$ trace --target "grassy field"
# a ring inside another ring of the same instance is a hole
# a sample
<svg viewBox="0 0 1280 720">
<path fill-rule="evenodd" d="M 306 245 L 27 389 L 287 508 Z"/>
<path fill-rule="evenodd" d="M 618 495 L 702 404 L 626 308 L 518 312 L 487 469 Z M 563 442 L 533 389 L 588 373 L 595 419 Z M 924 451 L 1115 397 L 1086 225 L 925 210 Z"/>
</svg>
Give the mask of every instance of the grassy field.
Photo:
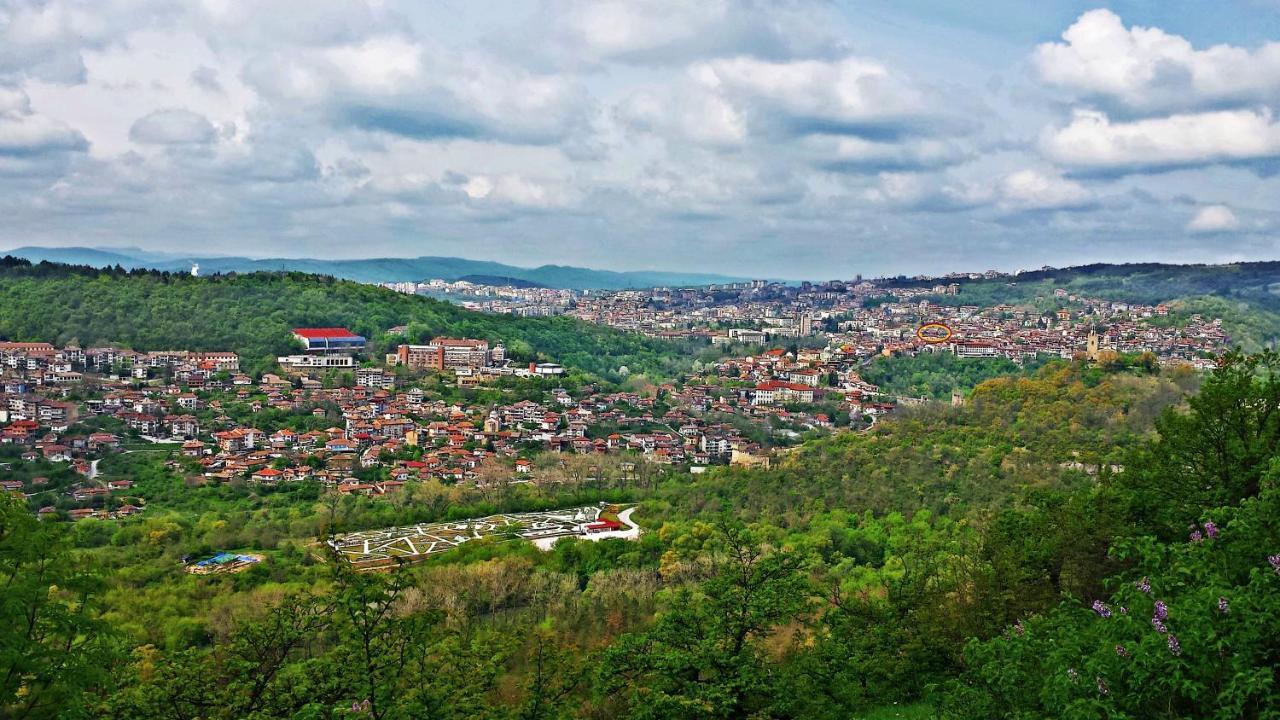
<svg viewBox="0 0 1280 720">
<path fill-rule="evenodd" d="M 166 452 L 175 451 L 181 449 L 183 443 L 177 442 L 164 442 L 154 443 L 142 441 L 136 442 L 128 442 L 122 443 L 122 449 L 131 452 Z"/>
</svg>

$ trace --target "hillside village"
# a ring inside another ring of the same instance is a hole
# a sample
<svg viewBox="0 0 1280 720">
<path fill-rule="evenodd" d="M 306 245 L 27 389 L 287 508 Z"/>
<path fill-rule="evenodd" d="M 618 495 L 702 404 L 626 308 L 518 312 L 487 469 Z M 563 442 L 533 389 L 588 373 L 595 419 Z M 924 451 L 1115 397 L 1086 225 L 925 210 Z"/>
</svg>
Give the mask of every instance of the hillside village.
<svg viewBox="0 0 1280 720">
<path fill-rule="evenodd" d="M 409 483 L 428 480 L 496 488 L 511 483 L 563 482 L 611 473 L 620 482 L 641 482 L 652 467 L 677 466 L 696 472 L 715 464 L 768 466 L 771 453 L 818 434 L 868 427 L 876 416 L 919 398 L 888 396 L 860 374 L 875 357 L 946 353 L 962 359 L 1006 358 L 1013 361 L 1149 353 L 1155 362 L 1209 368 L 1230 343 L 1218 320 L 1192 316 L 1180 324 L 1165 322 L 1170 309 L 1054 293 L 1055 311 L 1006 304 L 987 307 L 957 303 L 958 285 L 886 288 L 861 282 L 789 286 L 761 282 L 685 290 L 631 291 L 575 296 L 562 309 L 578 317 L 660 337 L 697 337 L 720 349 L 717 361 L 696 363 L 685 376 L 621 389 L 566 376 L 566 368 L 552 362 L 513 363 L 502 344 L 485 339 L 437 337 L 424 344 L 400 344 L 373 358 L 365 338 L 340 327 L 296 328 L 297 353 L 276 358 L 279 372 L 248 376 L 235 352 L 148 351 L 29 342 L 0 342 L 0 451 L 11 459 L 4 489 L 23 494 L 41 517 L 123 517 L 146 507 L 128 478 L 99 478 L 96 460 L 141 444 L 169 447 L 173 466 L 199 482 L 262 485 L 311 481 L 336 494 L 378 496 L 398 493 Z M 569 467 L 571 456 L 613 459 Z M 926 324 L 945 329 L 945 336 L 929 337 L 919 330 Z M 14 472 L 30 463 L 41 472 Z"/>
<path fill-rule="evenodd" d="M 614 455 L 635 458 L 613 468 L 642 481 L 647 465 L 766 464 L 768 448 L 793 444 L 807 432 L 826 432 L 863 414 L 885 411 L 891 406 L 861 402 L 863 389 L 819 387 L 826 366 L 808 353 L 798 359 L 780 349 L 716 365 L 701 374 L 639 392 L 602 389 L 590 384 L 571 390 L 553 385 L 564 369 L 547 362 L 513 369 L 485 342 L 442 338 L 425 347 L 403 346 L 383 365 L 355 367 L 355 359 L 364 347 L 357 336 L 326 329 L 318 334 L 344 338 L 341 350 L 323 342 L 300 355 L 329 374 L 325 378 L 281 357 L 284 372 L 252 378 L 240 372 L 235 353 L 134 352 L 118 348 L 58 348 L 46 343 L 0 343 L 4 366 L 0 446 L 21 461 L 69 469 L 53 483 L 36 478 L 7 480 L 6 488 L 29 497 L 42 517 L 118 517 L 138 512 L 146 499 L 134 496 L 129 481 L 112 483 L 95 477 L 95 461 L 120 449 L 146 443 L 172 446 L 175 466 L 208 482 L 261 484 L 315 481 L 339 494 L 383 495 L 397 492 L 408 482 L 431 479 L 447 483 L 543 482 L 563 479 L 557 455 Z M 505 402 L 473 402 L 435 397 L 410 376 L 409 387 L 397 387 L 396 364 L 469 390 L 494 382 L 534 384 L 519 394 L 533 397 Z M 335 385 L 334 370 L 354 369 L 350 383 Z M 300 328 L 300 338 L 318 333 Z"/>
<path fill-rule="evenodd" d="M 487 286 L 466 282 L 384 283 L 397 291 L 455 298 L 465 307 L 486 312 L 536 316 L 564 314 L 598 324 L 666 339 L 697 338 L 716 344 L 760 345 L 801 341 L 851 349 L 860 357 L 918 351 L 925 343 L 915 336 L 921 323 L 946 323 L 955 334 L 944 348 L 962 357 L 1004 357 L 1017 361 L 1040 355 L 1068 358 L 1085 351 L 1152 352 L 1166 362 L 1194 362 L 1201 365 L 1231 344 L 1218 319 L 1193 315 L 1174 323 L 1168 304 L 1136 304 L 1076 295 L 1061 288 L 1031 304 L 965 304 L 959 279 L 980 278 L 1006 280 L 1014 287 L 1013 277 L 992 272 L 984 276 L 945 277 L 904 287 L 881 279 L 791 284 L 757 281 L 692 288 L 609 291 L 581 291 L 505 286 Z M 1090 334 L 1097 334 L 1096 346 L 1090 346 Z"/>
</svg>

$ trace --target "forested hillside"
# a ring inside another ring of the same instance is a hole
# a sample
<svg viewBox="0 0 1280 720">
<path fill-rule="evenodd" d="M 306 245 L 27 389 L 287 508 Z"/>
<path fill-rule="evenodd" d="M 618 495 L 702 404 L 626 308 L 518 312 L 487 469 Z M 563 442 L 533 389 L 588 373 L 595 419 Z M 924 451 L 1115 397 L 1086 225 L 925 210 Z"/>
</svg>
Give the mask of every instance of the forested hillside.
<svg viewBox="0 0 1280 720">
<path fill-rule="evenodd" d="M 696 477 L 671 472 L 639 480 L 609 471 L 590 482 L 567 460 L 560 483 L 518 486 L 503 494 L 425 483 L 397 500 L 325 499 L 313 488 L 184 487 L 156 454 L 117 455 L 103 470 L 135 478 L 153 497 L 147 517 L 125 522 L 40 523 L 17 502 L 4 505 L 0 533 L 0 571 L 11 579 L 1 619 L 4 706 L 13 716 L 139 718 L 825 718 L 894 717 L 1007 718 L 1199 718 L 1264 718 L 1277 707 L 1280 619 L 1280 356 L 1230 357 L 1210 378 L 1056 363 L 1027 378 L 990 380 L 978 386 L 963 407 L 929 407 L 884 421 L 871 431 L 816 442 L 769 471 L 718 470 Z M 355 574 L 318 559 L 310 544 L 336 522 L 349 529 L 594 500 L 638 501 L 646 532 L 638 542 L 564 540 L 548 553 L 521 542 L 473 542 L 432 561 L 388 574 Z M 182 572 L 181 557 L 212 548 L 242 548 L 265 554 L 268 561 L 239 575 L 199 577 Z"/>
<path fill-rule="evenodd" d="M 689 349 L 565 318 L 522 318 L 476 313 L 442 302 L 324 276 L 281 273 L 192 277 L 188 274 L 98 269 L 6 259 L 0 260 L 0 338 L 61 344 L 77 341 L 83 346 L 116 343 L 138 350 L 172 349 L 231 350 L 241 354 L 249 368 L 268 368 L 276 356 L 295 351 L 291 327 L 344 326 L 384 345 L 402 341 L 420 342 L 436 335 L 480 338 L 507 343 L 508 352 L 517 359 L 544 358 L 606 377 L 617 377 L 619 368 L 669 374 L 689 358 Z M 405 336 L 386 337 L 387 329 L 407 325 Z"/>
<path fill-rule="evenodd" d="M 1014 503 L 1028 490 L 1089 485 L 1093 474 L 1110 474 L 1124 463 L 1128 449 L 1142 442 L 1153 431 L 1155 420 L 1166 407 L 1177 404 L 1199 383 L 1194 373 L 1173 371 L 1162 375 L 1105 373 L 1061 361 L 1025 378 L 997 378 L 978 385 L 959 409 L 937 403 L 903 410 L 882 432 L 841 434 L 801 446 L 769 473 L 760 475 L 786 487 L 792 501 L 821 501 L 829 507 L 844 507 L 883 512 L 925 509 L 939 515 L 974 517 L 975 513 Z M 767 500 L 789 502 L 777 493 L 752 490 L 725 506 L 752 508 Z"/>
</svg>

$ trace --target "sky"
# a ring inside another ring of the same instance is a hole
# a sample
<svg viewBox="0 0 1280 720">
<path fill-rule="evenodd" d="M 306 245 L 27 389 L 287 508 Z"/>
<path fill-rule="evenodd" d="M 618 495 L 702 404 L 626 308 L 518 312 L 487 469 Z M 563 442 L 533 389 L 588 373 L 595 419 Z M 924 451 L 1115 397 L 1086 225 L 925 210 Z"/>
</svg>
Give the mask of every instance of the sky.
<svg viewBox="0 0 1280 720">
<path fill-rule="evenodd" d="M 447 255 L 530 266 L 551 263 L 620 270 L 653 269 L 806 280 L 1132 261 L 1203 262 L 1280 259 L 1280 0 L 1069 2 L 1062 0 L 484 0 L 199 0 L 0 0 L 0 249 L 23 245 L 133 247 L 178 253 L 336 258 Z"/>
</svg>

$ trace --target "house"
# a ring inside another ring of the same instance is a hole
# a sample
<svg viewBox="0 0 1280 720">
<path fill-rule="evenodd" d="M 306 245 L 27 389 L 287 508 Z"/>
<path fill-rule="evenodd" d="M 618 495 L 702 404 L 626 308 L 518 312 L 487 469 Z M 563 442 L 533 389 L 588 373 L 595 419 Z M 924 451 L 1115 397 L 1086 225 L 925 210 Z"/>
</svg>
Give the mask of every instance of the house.
<svg viewBox="0 0 1280 720">
<path fill-rule="evenodd" d="M 106 448 L 113 449 L 118 449 L 121 443 L 119 438 L 113 434 L 109 433 L 94 433 L 88 436 L 89 449 L 102 449 Z"/>
<path fill-rule="evenodd" d="M 265 484 L 274 484 L 282 479 L 283 473 L 279 470 L 271 468 L 266 468 L 254 472 L 250 479 L 254 482 Z"/>
<path fill-rule="evenodd" d="M 59 444 L 50 444 L 42 447 L 41 449 L 45 459 L 54 462 L 65 462 L 71 459 L 70 450 L 67 446 Z"/>
<path fill-rule="evenodd" d="M 72 491 L 71 495 L 74 500 L 78 502 L 84 502 L 108 496 L 111 492 L 109 488 L 95 487 L 81 488 Z"/>
<path fill-rule="evenodd" d="M 341 483 L 335 488 L 339 493 L 344 494 L 374 495 L 380 492 L 377 485 L 359 482 L 352 479 Z"/>
<path fill-rule="evenodd" d="M 180 416 L 169 416 L 165 418 L 165 423 L 169 426 L 171 436 L 178 438 L 189 438 L 193 437 L 199 433 L 199 425 L 197 419 L 191 415 L 182 415 Z"/>
<path fill-rule="evenodd" d="M 356 451 L 356 445 L 345 439 L 340 438 L 327 441 L 325 444 L 325 450 L 331 453 L 347 453 Z"/>
<path fill-rule="evenodd" d="M 298 434 L 288 428 L 284 428 L 272 434 L 269 439 L 270 443 L 273 448 L 288 448 L 298 443 Z"/>
</svg>

